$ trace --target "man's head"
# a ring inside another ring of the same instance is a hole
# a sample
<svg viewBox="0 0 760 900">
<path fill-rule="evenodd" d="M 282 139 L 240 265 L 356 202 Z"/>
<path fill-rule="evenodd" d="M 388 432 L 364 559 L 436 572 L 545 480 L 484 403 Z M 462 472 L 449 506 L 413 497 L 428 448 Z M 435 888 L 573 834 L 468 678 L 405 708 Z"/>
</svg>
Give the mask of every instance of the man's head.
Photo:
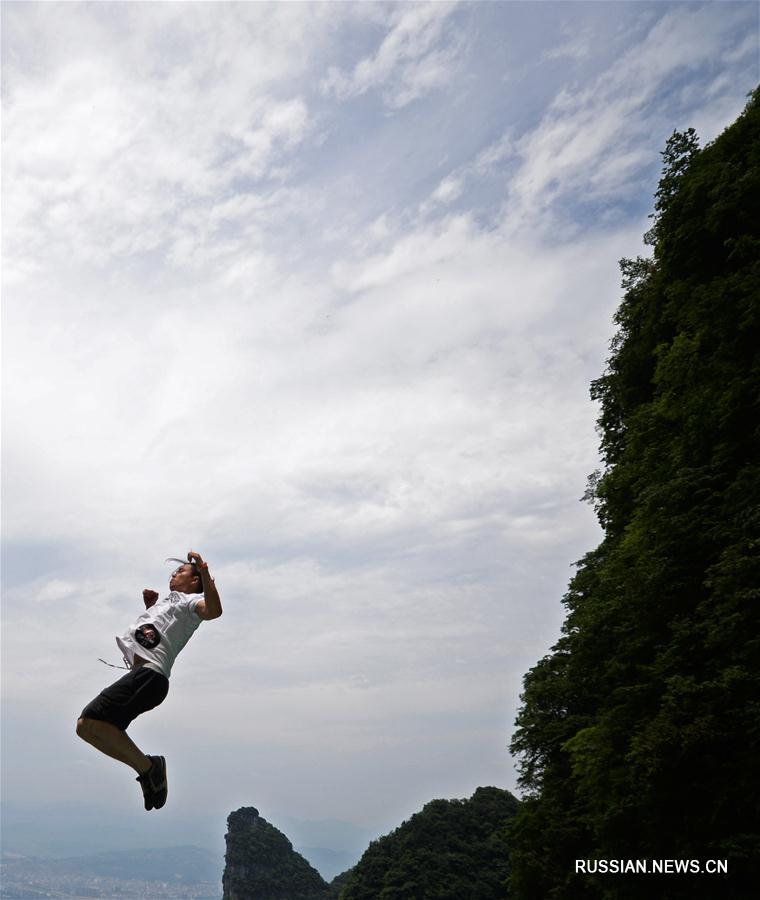
<svg viewBox="0 0 760 900">
<path fill-rule="evenodd" d="M 190 563 L 186 563 L 178 567 L 171 575 L 169 584 L 170 590 L 185 593 L 202 593 L 203 589 L 200 574 L 196 566 Z"/>
</svg>

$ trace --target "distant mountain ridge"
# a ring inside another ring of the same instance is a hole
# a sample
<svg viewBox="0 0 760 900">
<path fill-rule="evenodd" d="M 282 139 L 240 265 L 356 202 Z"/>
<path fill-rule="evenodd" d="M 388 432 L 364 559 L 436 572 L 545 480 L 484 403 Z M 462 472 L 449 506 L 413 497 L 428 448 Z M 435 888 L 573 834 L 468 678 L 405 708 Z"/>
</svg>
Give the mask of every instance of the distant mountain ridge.
<svg viewBox="0 0 760 900">
<path fill-rule="evenodd" d="M 139 851 L 148 844 L 152 847 L 171 847 L 190 846 L 206 848 L 214 852 L 218 861 L 219 881 L 222 875 L 224 850 L 223 827 L 227 811 L 179 814 L 173 807 L 163 809 L 161 818 L 151 821 L 149 842 L 147 841 L 142 803 L 122 812 L 115 806 L 99 805 L 91 800 L 74 804 L 66 803 L 21 804 L 2 800 L 0 804 L 0 821 L 2 825 L 2 848 L 4 852 L 35 858 L 57 859 L 89 856 L 109 851 Z"/>
<path fill-rule="evenodd" d="M 178 898 L 185 900 L 218 900 L 220 867 L 217 855 L 210 850 L 193 846 L 181 846 L 102 852 L 58 859 L 42 858 L 4 853 L 2 859 L 2 887 L 0 894 L 4 900 L 45 896 L 100 896 Z"/>
<path fill-rule="evenodd" d="M 140 851 L 146 844 L 142 809 L 138 808 L 125 815 L 119 815 L 115 809 L 90 803 L 66 804 L 22 804 L 0 800 L 2 850 L 4 854 L 42 860 L 86 857 L 110 851 Z M 335 819 L 307 820 L 275 815 L 272 823 L 289 837 L 295 847 L 328 881 L 354 864 L 372 839 L 390 830 L 393 824 L 366 828 Z M 229 810 L 219 810 L 178 814 L 170 807 L 160 819 L 151 821 L 151 847 L 197 846 L 213 851 L 218 869 L 216 880 L 220 885 L 224 866 L 224 824 Z"/>
</svg>

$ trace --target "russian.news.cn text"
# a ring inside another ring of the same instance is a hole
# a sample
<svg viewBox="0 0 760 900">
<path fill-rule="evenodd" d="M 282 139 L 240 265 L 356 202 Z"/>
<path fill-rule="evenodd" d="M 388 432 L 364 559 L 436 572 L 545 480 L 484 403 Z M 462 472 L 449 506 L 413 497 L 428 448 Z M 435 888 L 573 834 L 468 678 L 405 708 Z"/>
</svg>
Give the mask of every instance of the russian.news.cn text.
<svg viewBox="0 0 760 900">
<path fill-rule="evenodd" d="M 597 859 L 581 860 L 575 859 L 575 874 L 727 874 L 728 870 L 728 860 L 724 860 L 662 859 Z"/>
</svg>

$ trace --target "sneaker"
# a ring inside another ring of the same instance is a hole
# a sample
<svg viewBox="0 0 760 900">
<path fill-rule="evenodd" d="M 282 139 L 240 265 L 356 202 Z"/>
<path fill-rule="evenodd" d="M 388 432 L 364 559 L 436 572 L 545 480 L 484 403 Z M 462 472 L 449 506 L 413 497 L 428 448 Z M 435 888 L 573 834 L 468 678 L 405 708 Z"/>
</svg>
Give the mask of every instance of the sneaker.
<svg viewBox="0 0 760 900">
<path fill-rule="evenodd" d="M 146 811 L 162 808 L 167 800 L 168 788 L 166 774 L 166 764 L 163 756 L 148 756 L 152 763 L 151 769 L 136 779 L 142 787 Z"/>
</svg>

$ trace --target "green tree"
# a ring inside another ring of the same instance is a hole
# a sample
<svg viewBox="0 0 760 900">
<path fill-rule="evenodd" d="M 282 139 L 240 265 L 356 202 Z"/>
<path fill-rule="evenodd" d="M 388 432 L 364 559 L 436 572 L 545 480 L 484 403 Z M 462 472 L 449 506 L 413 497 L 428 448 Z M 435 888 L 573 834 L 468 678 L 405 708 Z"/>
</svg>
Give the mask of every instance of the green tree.
<svg viewBox="0 0 760 900">
<path fill-rule="evenodd" d="M 518 802 L 509 792 L 493 787 L 481 787 L 467 800 L 434 800 L 390 834 L 372 843 L 354 869 L 340 895 L 341 900 L 483 900 L 499 900 L 508 896 L 506 884 L 509 874 L 507 827 L 518 807 Z"/>
<path fill-rule="evenodd" d="M 568 612 L 559 643 L 527 675 L 512 748 L 521 757 L 521 782 L 528 796 L 511 829 L 513 891 L 521 898 L 599 898 L 755 896 L 750 871 L 760 855 L 760 496 L 760 134 L 760 91 L 755 92 L 741 117 L 715 141 L 700 151 L 693 131 L 673 135 L 667 143 L 652 230 L 653 258 L 622 261 L 623 291 L 606 373 L 592 384 L 592 397 L 602 405 L 598 424 L 605 470 L 590 477 L 588 491 L 605 533 L 601 545 L 581 560 L 564 600 Z M 671 876 L 660 883 L 640 876 L 577 876 L 573 861 L 591 859 L 655 858 L 729 859 L 729 877 Z"/>
</svg>

